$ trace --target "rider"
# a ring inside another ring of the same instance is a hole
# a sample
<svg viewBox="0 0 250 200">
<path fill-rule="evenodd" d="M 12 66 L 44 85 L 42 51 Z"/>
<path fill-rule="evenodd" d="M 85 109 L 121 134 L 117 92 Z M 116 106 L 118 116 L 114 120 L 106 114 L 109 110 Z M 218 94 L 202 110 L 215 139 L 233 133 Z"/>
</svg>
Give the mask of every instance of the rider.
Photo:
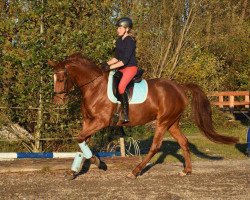
<svg viewBox="0 0 250 200">
<path fill-rule="evenodd" d="M 128 97 L 125 91 L 126 87 L 136 74 L 138 69 L 137 64 L 136 56 L 135 55 L 136 43 L 133 36 L 132 37 L 131 31 L 133 24 L 131 19 L 127 17 L 123 17 L 118 20 L 116 24 L 117 28 L 117 33 L 119 37 L 116 42 L 115 55 L 115 57 L 111 59 L 106 63 L 102 66 L 103 70 L 106 71 L 117 69 L 123 74 L 118 86 L 118 90 L 120 95 L 120 99 L 123 113 L 123 123 L 125 123 L 129 122 L 129 110 Z"/>
</svg>

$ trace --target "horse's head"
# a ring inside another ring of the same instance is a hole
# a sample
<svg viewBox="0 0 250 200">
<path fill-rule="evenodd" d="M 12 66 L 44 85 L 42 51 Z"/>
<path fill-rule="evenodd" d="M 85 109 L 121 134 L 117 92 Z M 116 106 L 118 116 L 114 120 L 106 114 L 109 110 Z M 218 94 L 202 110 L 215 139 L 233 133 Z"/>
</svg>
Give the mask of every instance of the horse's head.
<svg viewBox="0 0 250 200">
<path fill-rule="evenodd" d="M 52 61 L 48 61 L 48 64 L 53 68 L 54 74 L 54 93 L 53 102 L 56 104 L 61 105 L 65 103 L 68 98 L 68 93 L 72 87 L 73 85 L 71 78 L 69 77 L 68 70 L 67 71 L 68 66 L 61 63 L 59 63 Z"/>
<path fill-rule="evenodd" d="M 53 68 L 54 74 L 54 103 L 59 104 L 63 104 L 67 98 L 67 95 L 73 86 L 77 86 L 77 87 L 82 89 L 85 88 L 95 80 L 99 77 L 103 75 L 102 71 L 101 70 L 95 63 L 78 53 L 76 53 L 68 57 L 64 60 L 60 62 L 48 61 L 48 64 Z"/>
</svg>

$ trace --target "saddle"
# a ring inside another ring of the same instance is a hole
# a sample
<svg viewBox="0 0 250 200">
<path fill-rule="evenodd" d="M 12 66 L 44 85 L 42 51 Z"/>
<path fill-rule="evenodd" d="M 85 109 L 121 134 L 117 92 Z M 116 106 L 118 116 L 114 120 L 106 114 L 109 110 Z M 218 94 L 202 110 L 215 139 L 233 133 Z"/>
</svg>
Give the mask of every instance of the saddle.
<svg viewBox="0 0 250 200">
<path fill-rule="evenodd" d="M 140 68 L 138 68 L 138 70 L 135 76 L 134 77 L 127 86 L 125 91 L 127 94 L 129 100 L 131 100 L 132 96 L 133 96 L 134 86 L 135 83 L 140 83 L 142 81 L 142 77 L 144 72 L 144 70 Z M 121 79 L 123 75 L 122 72 L 118 71 L 117 70 L 113 76 L 113 83 L 112 87 L 114 96 L 119 100 L 120 99 L 120 95 L 118 90 L 118 86 Z"/>
</svg>

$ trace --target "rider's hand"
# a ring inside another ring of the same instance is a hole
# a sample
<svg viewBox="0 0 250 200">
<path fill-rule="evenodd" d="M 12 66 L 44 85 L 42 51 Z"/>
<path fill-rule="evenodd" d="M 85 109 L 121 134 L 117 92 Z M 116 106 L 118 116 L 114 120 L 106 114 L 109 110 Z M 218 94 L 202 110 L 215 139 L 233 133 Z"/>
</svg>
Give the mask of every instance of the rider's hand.
<svg viewBox="0 0 250 200">
<path fill-rule="evenodd" d="M 107 72 L 111 70 L 109 65 L 105 62 L 101 64 L 101 69 L 105 72 Z"/>
</svg>

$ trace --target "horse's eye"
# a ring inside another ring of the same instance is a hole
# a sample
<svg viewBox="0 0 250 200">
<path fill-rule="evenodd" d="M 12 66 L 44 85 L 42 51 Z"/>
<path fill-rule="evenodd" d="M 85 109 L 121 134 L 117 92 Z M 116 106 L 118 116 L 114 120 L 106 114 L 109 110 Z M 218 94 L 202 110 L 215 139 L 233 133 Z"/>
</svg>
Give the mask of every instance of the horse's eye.
<svg viewBox="0 0 250 200">
<path fill-rule="evenodd" d="M 57 79 L 57 82 L 64 82 L 64 79 Z"/>
</svg>

